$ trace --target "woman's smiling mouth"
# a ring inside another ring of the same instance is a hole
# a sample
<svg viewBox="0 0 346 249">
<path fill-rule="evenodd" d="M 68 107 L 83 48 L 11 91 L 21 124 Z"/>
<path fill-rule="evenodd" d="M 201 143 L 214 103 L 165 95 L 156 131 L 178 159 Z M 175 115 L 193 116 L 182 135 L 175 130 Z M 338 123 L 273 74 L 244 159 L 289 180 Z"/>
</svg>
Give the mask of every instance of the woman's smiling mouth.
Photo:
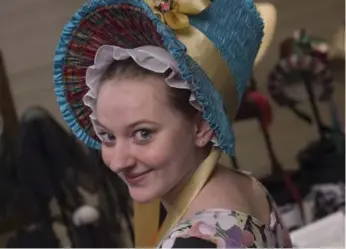
<svg viewBox="0 0 346 249">
<path fill-rule="evenodd" d="M 139 173 L 124 173 L 123 175 L 126 182 L 130 185 L 137 185 L 141 183 L 147 176 L 152 170 L 147 170 L 147 171 Z"/>
</svg>

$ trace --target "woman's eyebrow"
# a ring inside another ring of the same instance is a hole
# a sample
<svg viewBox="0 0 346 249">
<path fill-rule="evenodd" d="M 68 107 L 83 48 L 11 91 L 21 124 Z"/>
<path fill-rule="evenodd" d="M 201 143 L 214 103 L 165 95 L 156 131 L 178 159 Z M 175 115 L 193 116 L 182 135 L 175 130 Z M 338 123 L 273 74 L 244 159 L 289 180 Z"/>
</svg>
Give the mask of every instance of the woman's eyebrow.
<svg viewBox="0 0 346 249">
<path fill-rule="evenodd" d="M 148 124 L 155 125 L 159 125 L 159 123 L 157 123 L 157 122 L 145 119 L 140 119 L 142 120 L 139 120 L 128 125 L 128 128 L 133 128 L 142 124 Z"/>
<path fill-rule="evenodd" d="M 104 130 L 109 133 L 111 133 L 111 129 L 107 128 L 108 127 L 104 125 L 98 120 L 96 120 L 96 125 L 98 126 Z"/>
<path fill-rule="evenodd" d="M 156 126 L 160 124 L 158 123 L 157 122 L 145 119 L 141 119 L 139 120 L 129 124 L 128 126 L 127 124 L 127 128 L 132 129 L 136 127 L 137 126 L 144 124 L 156 125 Z M 111 129 L 107 128 L 107 126 L 103 124 L 98 120 L 96 120 L 96 124 L 106 131 L 107 132 L 111 133 Z"/>
</svg>

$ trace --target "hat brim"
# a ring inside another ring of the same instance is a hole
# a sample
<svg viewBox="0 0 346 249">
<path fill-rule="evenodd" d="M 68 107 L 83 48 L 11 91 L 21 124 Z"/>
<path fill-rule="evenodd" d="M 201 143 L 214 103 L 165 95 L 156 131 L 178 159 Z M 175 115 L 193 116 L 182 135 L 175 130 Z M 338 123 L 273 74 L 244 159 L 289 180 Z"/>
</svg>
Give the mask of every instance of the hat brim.
<svg viewBox="0 0 346 249">
<path fill-rule="evenodd" d="M 255 64 L 255 66 L 260 62 L 261 62 L 264 57 L 270 46 L 275 32 L 277 21 L 277 13 L 276 9 L 274 5 L 269 3 L 256 3 L 256 6 L 259 13 L 263 20 L 264 24 L 264 36 L 254 64 Z"/>
<path fill-rule="evenodd" d="M 229 155 L 233 155 L 234 145 L 234 135 L 228 117 L 224 112 L 222 98 L 217 94 L 209 94 L 216 90 L 201 68 L 186 53 L 186 48 L 177 38 L 174 32 L 163 23 L 144 1 L 130 0 L 110 0 L 106 3 L 102 1 L 91 1 L 81 7 L 64 28 L 57 47 L 54 59 L 54 87 L 61 113 L 76 137 L 92 148 L 101 149 L 101 144 L 94 130 L 90 119 L 91 109 L 83 103 L 83 98 L 88 90 L 85 80 L 86 71 L 88 67 L 93 65 L 95 55 L 99 47 L 112 44 L 125 48 L 134 48 L 146 45 L 152 45 L 165 48 L 177 62 L 183 79 L 190 82 L 197 100 L 204 110 L 203 115 L 213 129 L 218 139 L 219 147 Z"/>
<path fill-rule="evenodd" d="M 132 0 L 110 0 L 104 1 L 92 0 L 82 6 L 73 16 L 69 22 L 64 28 L 57 47 L 54 59 L 54 88 L 62 115 L 75 135 L 90 147 L 100 149 L 101 144 L 92 126 L 90 115 L 92 110 L 84 104 L 83 98 L 88 90 L 85 81 L 86 69 L 93 65 L 94 57 L 99 47 L 103 45 L 115 45 L 125 48 L 133 48 L 146 45 L 160 46 L 166 49 L 177 63 L 183 79 L 189 82 L 198 102 L 203 107 L 203 116 L 213 130 L 218 139 L 220 149 L 229 155 L 233 155 L 234 147 L 234 135 L 230 120 L 224 109 L 224 104 L 220 94 L 202 68 L 186 52 L 186 48 L 177 38 L 176 34 L 164 24 L 144 1 Z M 258 48 L 258 44 L 262 31 L 258 34 L 252 33 L 252 39 L 249 38 L 251 29 L 245 29 L 243 38 L 255 43 L 246 57 L 248 59 L 245 64 L 233 63 L 240 52 L 246 46 L 238 46 L 236 41 L 233 45 L 234 52 L 230 54 L 230 46 L 218 46 L 220 52 L 233 55 L 227 61 L 236 76 L 237 92 L 239 92 L 239 103 L 244 89 L 244 85 L 248 82 L 249 72 L 253 66 L 253 59 Z M 254 23 L 254 29 L 258 31 L 262 27 L 258 13 L 238 3 L 234 8 L 243 7 L 242 15 L 252 15 L 250 23 Z M 206 33 L 209 29 L 209 35 L 213 33 L 207 24 L 199 25 L 197 18 L 195 21 L 191 20 L 191 24 Z M 216 9 L 204 12 L 210 16 L 210 20 L 219 20 L 219 5 Z M 266 21 L 268 6 L 262 16 Z M 217 41 L 219 37 L 214 36 L 213 39 Z M 264 7 L 259 7 L 260 12 Z M 228 37 L 229 42 L 233 40 Z M 262 49 L 266 47 L 265 42 Z M 220 28 L 219 33 L 223 33 Z"/>
<path fill-rule="evenodd" d="M 162 36 L 157 32 L 157 28 L 152 21 L 143 10 L 136 6 L 129 4 L 125 1 L 118 1 L 114 0 L 106 4 L 101 1 L 92 1 L 84 5 L 77 11 L 69 22 L 64 28 L 57 47 L 54 60 L 54 87 L 61 113 L 73 132 L 79 139 L 92 148 L 99 149 L 101 144 L 92 126 L 90 115 L 93 110 L 84 104 L 83 98 L 89 89 L 85 82 L 85 77 L 87 68 L 93 65 L 95 55 L 99 47 L 110 44 L 119 46 L 125 48 L 133 48 L 145 45 L 152 45 L 164 47 Z"/>
</svg>

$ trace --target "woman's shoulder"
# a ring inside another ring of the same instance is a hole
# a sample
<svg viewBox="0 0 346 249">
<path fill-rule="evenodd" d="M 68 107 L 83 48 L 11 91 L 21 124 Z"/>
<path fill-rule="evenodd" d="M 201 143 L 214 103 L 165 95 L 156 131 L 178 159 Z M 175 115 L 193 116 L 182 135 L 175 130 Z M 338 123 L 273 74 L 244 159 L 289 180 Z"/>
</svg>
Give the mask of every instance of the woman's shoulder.
<svg viewBox="0 0 346 249">
<path fill-rule="evenodd" d="M 288 233 L 286 234 L 283 226 L 278 222 L 271 227 L 262 223 L 250 215 L 236 211 L 221 209 L 208 209 L 199 212 L 192 216 L 181 221 L 173 228 L 162 242 L 159 247 L 164 248 L 228 248 L 267 247 L 291 247 Z"/>
</svg>

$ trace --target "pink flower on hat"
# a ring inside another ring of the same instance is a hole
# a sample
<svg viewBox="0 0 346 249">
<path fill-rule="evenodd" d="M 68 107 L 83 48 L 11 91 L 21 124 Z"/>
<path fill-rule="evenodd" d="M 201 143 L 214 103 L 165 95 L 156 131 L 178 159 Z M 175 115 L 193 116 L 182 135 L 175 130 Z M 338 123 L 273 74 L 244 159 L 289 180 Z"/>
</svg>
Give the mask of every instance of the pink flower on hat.
<svg viewBox="0 0 346 249">
<path fill-rule="evenodd" d="M 164 12 L 167 12 L 171 10 L 171 8 L 172 0 L 155 0 L 155 7 L 157 7 L 160 11 Z"/>
</svg>

